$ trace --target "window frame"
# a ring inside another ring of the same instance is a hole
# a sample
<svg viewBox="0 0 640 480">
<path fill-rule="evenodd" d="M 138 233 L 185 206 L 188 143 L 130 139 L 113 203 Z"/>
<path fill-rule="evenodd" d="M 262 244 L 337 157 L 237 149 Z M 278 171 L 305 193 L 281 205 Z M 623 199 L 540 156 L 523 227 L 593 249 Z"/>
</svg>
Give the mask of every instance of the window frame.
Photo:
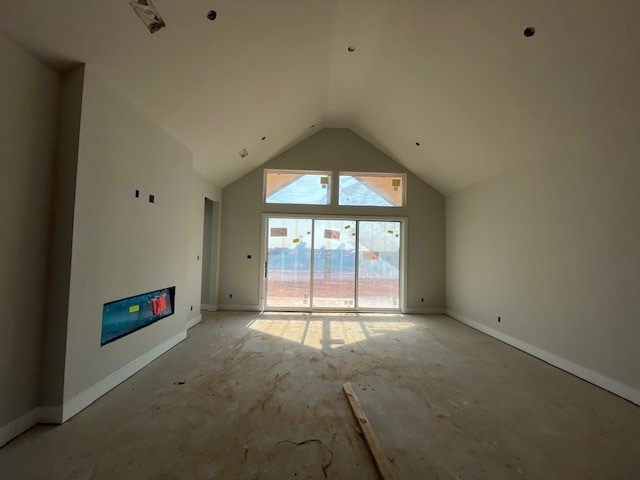
<svg viewBox="0 0 640 480">
<path fill-rule="evenodd" d="M 337 206 L 341 207 L 372 208 L 380 208 L 387 209 L 391 208 L 395 209 L 407 207 L 407 174 L 399 172 L 398 173 L 380 172 L 367 172 L 339 171 L 337 177 Z M 340 180 L 342 176 L 384 177 L 400 177 L 402 180 L 402 205 L 398 206 L 394 205 L 385 206 L 367 205 L 346 205 L 340 203 L 340 193 L 341 189 L 340 184 Z"/>
<path fill-rule="evenodd" d="M 333 171 L 321 170 L 288 169 L 269 169 L 265 168 L 263 171 L 263 184 L 262 201 L 264 205 L 290 205 L 313 206 L 319 207 L 326 206 L 331 206 L 333 202 Z M 267 175 L 270 173 L 291 174 L 314 175 L 319 175 L 329 177 L 328 192 L 328 203 L 323 204 L 313 203 L 291 203 L 267 202 Z"/>
</svg>

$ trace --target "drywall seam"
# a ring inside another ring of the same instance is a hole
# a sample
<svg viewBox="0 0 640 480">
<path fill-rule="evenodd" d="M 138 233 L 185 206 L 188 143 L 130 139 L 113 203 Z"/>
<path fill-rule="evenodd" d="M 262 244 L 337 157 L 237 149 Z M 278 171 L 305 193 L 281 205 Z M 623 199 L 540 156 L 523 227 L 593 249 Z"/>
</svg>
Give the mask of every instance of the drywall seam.
<svg viewBox="0 0 640 480">
<path fill-rule="evenodd" d="M 11 440 L 37 424 L 39 419 L 39 409 L 36 408 L 17 418 L 0 428 L 0 448 Z"/>
<path fill-rule="evenodd" d="M 170 349 L 187 338 L 186 329 L 140 356 L 131 362 L 79 394 L 64 404 L 62 414 L 61 423 L 65 422 L 137 372 Z"/>
<path fill-rule="evenodd" d="M 436 315 L 440 315 L 445 314 L 445 308 L 424 308 L 406 307 L 403 312 L 405 314 L 417 314 Z"/>
<path fill-rule="evenodd" d="M 249 312 L 257 311 L 261 311 L 260 305 L 249 305 L 231 304 L 219 305 L 219 310 L 224 311 L 251 311 Z"/>
<path fill-rule="evenodd" d="M 202 315 L 198 315 L 187 321 L 186 325 L 186 329 L 188 330 L 202 321 Z"/>
<path fill-rule="evenodd" d="M 218 311 L 218 306 L 216 305 L 205 304 L 201 304 L 201 310 L 202 310 L 210 312 L 214 312 Z"/>
<path fill-rule="evenodd" d="M 551 353 L 495 330 L 481 323 L 468 318 L 449 310 L 446 310 L 446 315 L 460 322 L 529 354 L 578 377 L 586 381 L 602 388 L 631 402 L 640 406 L 640 390 L 634 388 L 603 375 L 593 370 Z"/>
</svg>

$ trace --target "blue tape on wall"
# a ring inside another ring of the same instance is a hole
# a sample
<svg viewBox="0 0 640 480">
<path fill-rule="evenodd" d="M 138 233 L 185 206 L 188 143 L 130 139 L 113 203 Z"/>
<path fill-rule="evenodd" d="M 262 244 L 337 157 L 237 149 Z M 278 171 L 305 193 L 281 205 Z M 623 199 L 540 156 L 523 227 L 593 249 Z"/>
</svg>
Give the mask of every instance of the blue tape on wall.
<svg viewBox="0 0 640 480">
<path fill-rule="evenodd" d="M 173 314 L 175 306 L 175 286 L 154 291 L 103 304 L 101 345 L 105 345 Z"/>
</svg>

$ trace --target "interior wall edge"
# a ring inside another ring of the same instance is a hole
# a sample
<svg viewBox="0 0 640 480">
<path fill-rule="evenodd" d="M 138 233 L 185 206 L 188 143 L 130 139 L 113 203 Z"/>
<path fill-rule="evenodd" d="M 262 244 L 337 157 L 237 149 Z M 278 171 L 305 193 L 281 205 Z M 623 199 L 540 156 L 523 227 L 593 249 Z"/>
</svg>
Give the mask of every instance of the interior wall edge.
<svg viewBox="0 0 640 480">
<path fill-rule="evenodd" d="M 481 323 L 447 309 L 446 315 L 466 325 L 505 343 L 515 348 L 533 356 L 549 364 L 584 380 L 605 390 L 640 406 L 640 390 L 634 388 L 567 359 L 549 352 L 493 329 Z"/>
<path fill-rule="evenodd" d="M 202 321 L 202 315 L 200 314 L 196 316 L 187 321 L 186 326 L 186 328 L 187 330 L 193 327 L 198 324 Z"/>
</svg>

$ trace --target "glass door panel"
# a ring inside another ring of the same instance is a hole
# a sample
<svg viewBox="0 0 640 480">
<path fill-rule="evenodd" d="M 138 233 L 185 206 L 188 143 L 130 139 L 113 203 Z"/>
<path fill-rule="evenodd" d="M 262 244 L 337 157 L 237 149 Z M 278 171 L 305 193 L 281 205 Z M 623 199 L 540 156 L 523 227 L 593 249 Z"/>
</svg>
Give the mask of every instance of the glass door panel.
<svg viewBox="0 0 640 480">
<path fill-rule="evenodd" d="M 358 308 L 399 308 L 400 286 L 400 222 L 378 221 L 359 221 L 358 234 L 359 243 L 358 292 Z"/>
<path fill-rule="evenodd" d="M 311 270 L 312 220 L 300 218 L 269 218 L 267 228 L 267 262 L 265 275 L 266 291 L 266 308 L 283 307 L 310 308 Z"/>
<path fill-rule="evenodd" d="M 355 308 L 355 277 L 356 221 L 339 219 L 331 220 L 319 219 L 314 221 L 313 304 L 313 308 L 330 308 L 351 309 Z"/>
</svg>

